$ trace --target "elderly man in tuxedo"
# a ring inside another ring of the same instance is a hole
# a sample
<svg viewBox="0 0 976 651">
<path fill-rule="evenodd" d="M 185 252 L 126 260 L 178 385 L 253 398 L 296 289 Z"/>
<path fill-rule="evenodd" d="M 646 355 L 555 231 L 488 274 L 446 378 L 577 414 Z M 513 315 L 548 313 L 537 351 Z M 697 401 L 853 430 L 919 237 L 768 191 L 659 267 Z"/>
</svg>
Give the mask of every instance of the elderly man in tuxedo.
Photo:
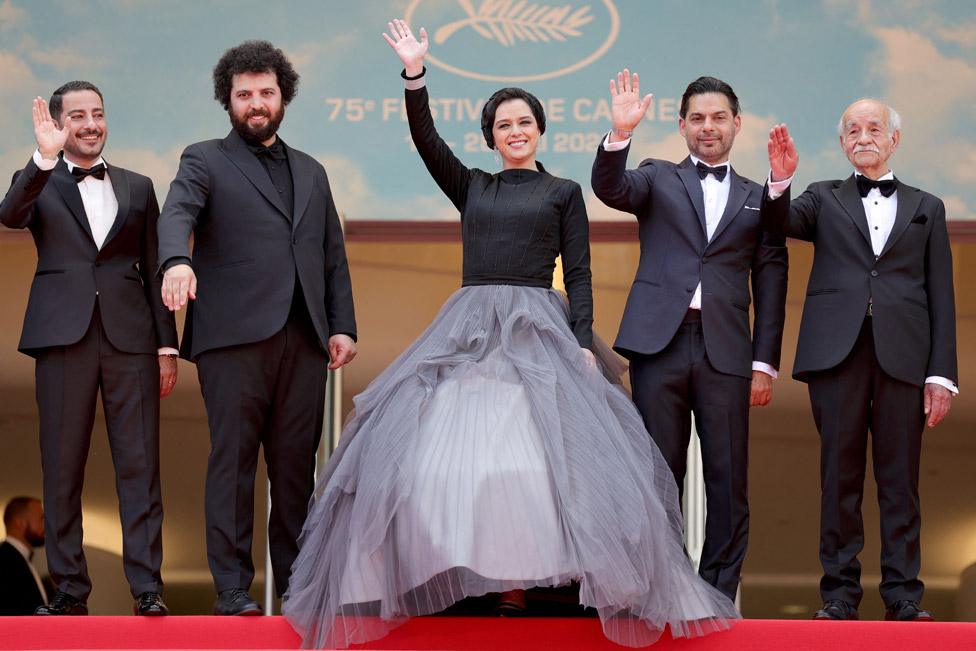
<svg viewBox="0 0 976 651">
<path fill-rule="evenodd" d="M 749 407 L 769 404 L 780 355 L 787 281 L 787 251 L 783 240 L 762 231 L 759 213 L 763 188 L 733 170 L 729 156 L 741 123 L 738 98 L 728 83 L 712 77 L 700 77 L 689 84 L 682 97 L 678 125 L 690 155 L 678 163 L 657 159 L 645 159 L 636 169 L 625 170 L 631 135 L 650 105 L 651 96 L 640 97 L 638 76 L 625 70 L 611 84 L 613 128 L 598 149 L 592 172 L 593 191 L 608 206 L 634 214 L 638 219 L 641 255 L 614 348 L 629 359 L 633 397 L 648 430 L 672 470 L 679 489 L 683 486 L 692 415 L 700 438 L 708 512 L 699 574 L 731 599 L 735 599 L 748 536 L 747 464 Z M 754 323 L 750 329 L 749 308 L 754 299 Z"/>
<path fill-rule="evenodd" d="M 115 470 L 123 538 L 123 563 L 138 615 L 163 615 L 168 611 L 161 598 L 162 514 L 159 475 L 159 404 L 176 383 L 177 335 L 173 316 L 162 303 L 156 270 L 158 206 L 151 179 L 103 161 L 102 153 L 109 131 L 101 92 L 88 81 L 71 81 L 56 90 L 47 104 L 39 97 L 33 103 L 33 120 L 37 149 L 22 171 L 18 172 L 0 207 L 0 222 L 9 227 L 30 229 L 39 257 L 31 287 L 19 350 L 35 358 L 48 566 L 58 594 L 37 615 L 86 615 L 91 583 L 82 547 L 81 495 L 98 394 L 102 399 Z"/>
<path fill-rule="evenodd" d="M 220 615 L 257 615 L 261 608 L 247 593 L 255 574 L 251 551 L 257 454 L 263 444 L 271 486 L 270 551 L 278 596 L 286 590 L 313 484 L 314 460 L 323 425 L 326 368 L 339 368 L 354 358 L 356 329 L 350 278 L 341 227 L 324 167 L 310 156 L 285 144 L 277 133 L 287 105 L 297 92 L 298 75 L 282 52 L 266 41 L 248 41 L 225 52 L 213 72 L 215 98 L 227 111 L 233 128 L 225 138 L 192 144 L 185 149 L 159 221 L 160 260 L 165 271 L 162 291 L 166 305 L 175 311 L 190 302 L 181 350 L 183 357 L 196 362 L 210 427 L 211 445 L 205 495 L 208 559 L 218 596 L 213 612 Z M 192 257 L 187 241 L 194 234 Z"/>
<path fill-rule="evenodd" d="M 936 426 L 948 413 L 953 395 L 958 392 L 952 262 L 943 201 L 896 178 L 887 163 L 899 145 L 901 120 L 894 109 L 874 99 L 858 100 L 846 108 L 838 124 L 839 143 L 855 171 L 845 179 L 816 182 L 791 203 L 788 190 L 799 159 L 786 125 L 774 126 L 769 141 L 770 178 L 763 206 L 764 225 L 774 232 L 814 243 L 814 262 L 809 276 L 793 375 L 808 384 L 814 419 L 821 438 L 821 514 L 820 557 L 824 572 L 820 585 L 824 605 L 814 619 L 857 619 L 861 597 L 859 553 L 863 546 L 862 499 L 869 431 L 881 520 L 881 593 L 889 620 L 929 621 L 933 617 L 921 608 L 920 549 L 919 462 L 923 429 Z"/>
<path fill-rule="evenodd" d="M 32 563 L 34 549 L 45 545 L 44 528 L 44 516 L 41 501 L 35 498 L 22 496 L 9 499 L 3 513 L 3 520 L 7 538 L 0 546 L 0 616 L 32 615 L 38 607 L 48 603 L 46 588 Z"/>
</svg>

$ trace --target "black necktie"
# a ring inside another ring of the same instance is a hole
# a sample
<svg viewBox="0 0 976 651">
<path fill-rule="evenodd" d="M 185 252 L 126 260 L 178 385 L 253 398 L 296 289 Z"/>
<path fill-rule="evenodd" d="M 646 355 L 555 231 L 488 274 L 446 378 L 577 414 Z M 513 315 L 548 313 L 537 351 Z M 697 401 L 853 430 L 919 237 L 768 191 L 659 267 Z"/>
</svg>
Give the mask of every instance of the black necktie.
<svg viewBox="0 0 976 651">
<path fill-rule="evenodd" d="M 283 144 L 280 139 L 276 139 L 275 143 L 268 147 L 261 145 L 252 145 L 248 144 L 248 148 L 257 156 L 260 157 L 265 156 L 275 161 L 286 161 L 286 152 Z"/>
<path fill-rule="evenodd" d="M 728 166 L 724 165 L 714 167 L 710 167 L 699 160 L 696 165 L 700 179 L 704 180 L 708 174 L 712 174 L 717 181 L 722 182 L 727 174 Z"/>
<path fill-rule="evenodd" d="M 889 179 L 877 181 L 869 178 L 863 175 L 858 174 L 856 177 L 856 182 L 859 193 L 862 198 L 866 197 L 872 188 L 877 188 L 885 198 L 889 197 L 896 191 L 898 183 L 896 179 Z"/>
<path fill-rule="evenodd" d="M 83 168 L 78 166 L 74 166 L 71 173 L 77 182 L 82 182 L 86 177 L 91 176 L 102 181 L 104 179 L 106 171 L 106 166 L 102 163 L 100 163 L 89 169 Z"/>
</svg>

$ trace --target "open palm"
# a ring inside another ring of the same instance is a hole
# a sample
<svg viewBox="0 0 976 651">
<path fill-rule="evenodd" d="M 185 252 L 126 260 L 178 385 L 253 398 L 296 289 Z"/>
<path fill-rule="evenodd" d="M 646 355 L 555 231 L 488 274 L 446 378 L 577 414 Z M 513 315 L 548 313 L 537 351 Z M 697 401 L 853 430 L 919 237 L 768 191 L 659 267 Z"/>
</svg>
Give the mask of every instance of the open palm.
<svg viewBox="0 0 976 651">
<path fill-rule="evenodd" d="M 388 23 L 388 28 L 391 34 L 383 34 L 384 38 L 397 54 L 403 63 L 408 75 L 412 76 L 419 73 L 423 67 L 423 61 L 429 47 L 429 40 L 425 29 L 421 27 L 419 42 L 414 36 L 406 23 L 398 18 Z"/>
<path fill-rule="evenodd" d="M 44 158 L 54 158 L 63 147 L 68 137 L 68 126 L 59 127 L 50 114 L 48 105 L 41 97 L 34 99 L 32 113 L 35 137 L 39 150 Z"/>
<path fill-rule="evenodd" d="M 630 70 L 626 69 L 622 72 L 618 72 L 616 80 L 610 80 L 611 102 L 611 115 L 614 129 L 632 132 L 648 110 L 652 97 L 651 93 L 641 99 L 638 76 L 635 72 L 631 78 Z"/>
</svg>

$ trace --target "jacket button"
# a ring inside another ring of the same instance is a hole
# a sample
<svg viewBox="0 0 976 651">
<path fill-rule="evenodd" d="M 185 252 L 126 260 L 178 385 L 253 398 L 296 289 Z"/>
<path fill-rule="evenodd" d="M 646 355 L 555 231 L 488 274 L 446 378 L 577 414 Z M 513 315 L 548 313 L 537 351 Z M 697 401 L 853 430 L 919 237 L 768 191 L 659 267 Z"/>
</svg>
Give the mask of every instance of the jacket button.
<svg viewBox="0 0 976 651">
<path fill-rule="evenodd" d="M 877 271 L 876 270 L 872 270 L 871 272 L 871 276 L 873 277 L 877 277 L 879 275 Z"/>
<path fill-rule="evenodd" d="M 292 243 L 296 245 L 297 245 L 298 241 L 297 238 L 293 238 L 293 239 Z"/>
</svg>

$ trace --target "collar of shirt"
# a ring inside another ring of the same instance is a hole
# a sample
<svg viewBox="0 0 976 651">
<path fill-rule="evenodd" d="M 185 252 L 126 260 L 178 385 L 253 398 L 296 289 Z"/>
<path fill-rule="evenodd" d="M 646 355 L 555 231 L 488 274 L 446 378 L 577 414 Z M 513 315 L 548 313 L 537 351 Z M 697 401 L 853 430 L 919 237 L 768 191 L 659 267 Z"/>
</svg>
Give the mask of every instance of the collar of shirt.
<svg viewBox="0 0 976 651">
<path fill-rule="evenodd" d="M 889 170 L 885 175 L 875 180 L 879 181 L 888 180 L 894 180 L 894 172 L 889 169 Z M 855 169 L 854 172 L 855 176 L 864 176 L 863 174 Z"/>
<path fill-rule="evenodd" d="M 72 172 L 75 167 L 81 167 L 77 164 L 72 162 L 67 156 L 63 156 L 65 162 L 68 168 L 69 173 Z M 100 156 L 95 162 L 92 166 L 93 167 L 99 164 L 105 164 L 104 159 Z M 93 180 L 98 180 L 97 178 Z M 106 166 L 107 169 L 107 163 Z"/>
<path fill-rule="evenodd" d="M 8 536 L 5 541 L 15 548 L 24 558 L 26 561 L 30 562 L 31 550 L 26 544 L 17 539 Z"/>
</svg>

